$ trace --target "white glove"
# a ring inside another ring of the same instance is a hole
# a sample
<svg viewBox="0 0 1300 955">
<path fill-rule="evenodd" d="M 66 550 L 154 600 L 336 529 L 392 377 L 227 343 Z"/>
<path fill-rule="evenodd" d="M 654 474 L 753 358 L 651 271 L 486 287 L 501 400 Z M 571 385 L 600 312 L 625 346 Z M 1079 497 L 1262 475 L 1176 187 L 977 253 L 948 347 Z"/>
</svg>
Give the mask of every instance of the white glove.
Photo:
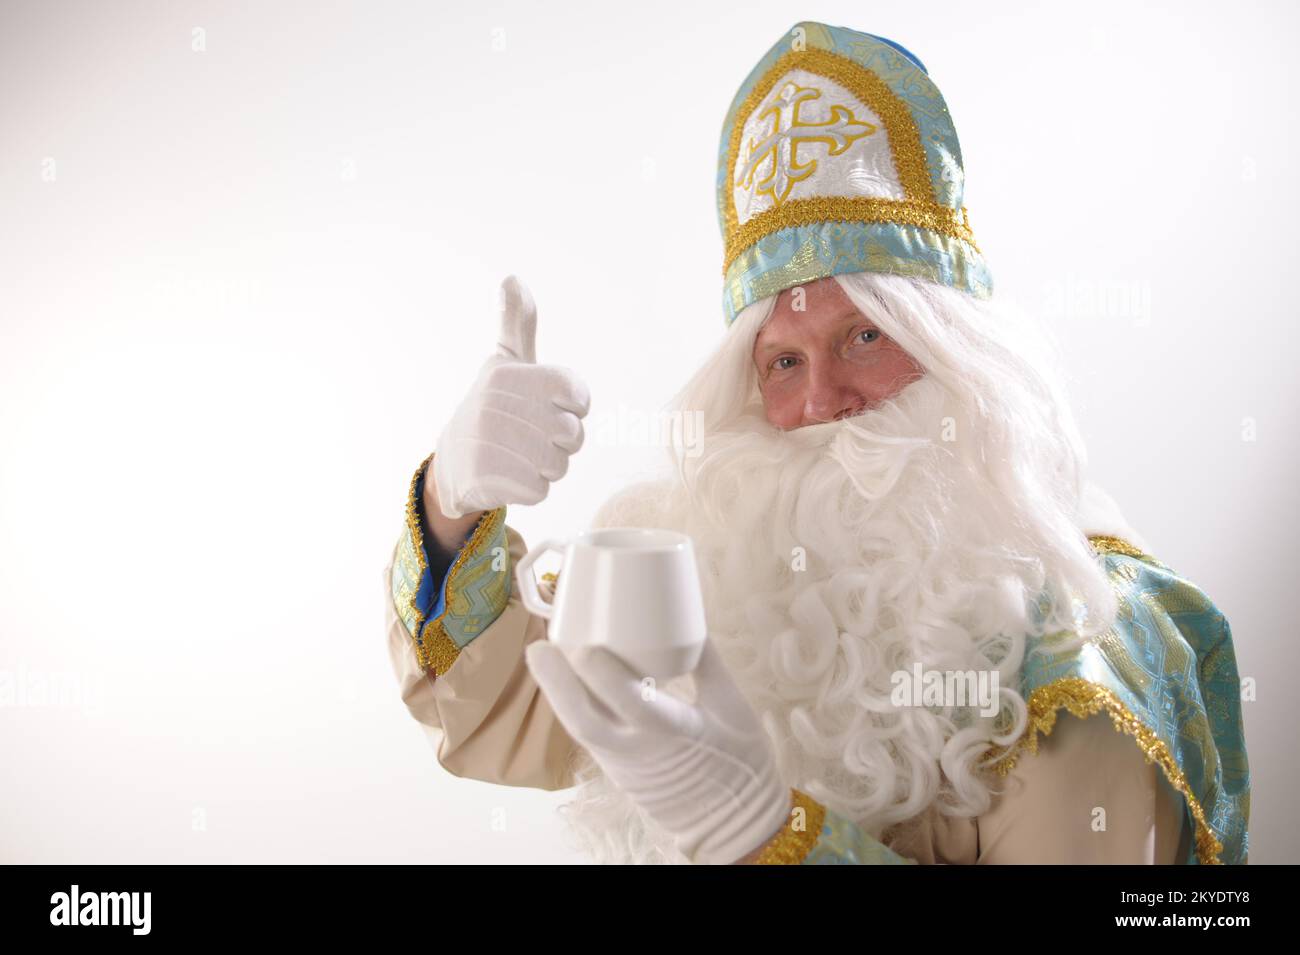
<svg viewBox="0 0 1300 955">
<path fill-rule="evenodd" d="M 732 864 L 767 842 L 788 822 L 792 810 L 791 791 L 779 777 L 771 744 L 756 715 L 732 679 L 710 639 L 694 672 L 699 702 L 695 706 L 656 688 L 643 688 L 635 671 L 603 646 L 586 646 L 566 653 L 547 641 L 534 641 L 524 651 L 529 669 L 571 738 L 588 751 L 610 779 L 636 801 L 660 826 L 677 837 L 679 849 L 695 864 Z"/>
<path fill-rule="evenodd" d="M 536 364 L 534 347 L 537 319 L 533 298 L 524 284 L 511 274 L 501 283 L 501 326 L 496 351 L 484 363 L 477 379 L 438 438 L 432 469 L 440 509 L 448 519 L 509 504 L 536 504 L 547 496 L 550 483 L 566 474 L 569 456 L 580 449 L 584 437 L 581 419 L 590 408 L 587 388 L 572 371 L 558 366 Z"/>
</svg>

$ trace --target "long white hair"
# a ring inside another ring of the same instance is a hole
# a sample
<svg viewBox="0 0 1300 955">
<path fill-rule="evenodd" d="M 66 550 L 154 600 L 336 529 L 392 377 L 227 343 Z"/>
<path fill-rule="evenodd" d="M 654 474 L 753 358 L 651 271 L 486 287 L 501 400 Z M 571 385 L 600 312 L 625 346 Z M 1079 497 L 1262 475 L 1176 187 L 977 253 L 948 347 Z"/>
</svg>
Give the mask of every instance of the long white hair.
<svg viewBox="0 0 1300 955">
<path fill-rule="evenodd" d="M 1109 627 L 1116 609 L 1113 592 L 1075 519 L 1082 491 L 1085 456 L 1049 342 L 1021 311 L 918 279 L 878 272 L 834 277 L 855 306 L 918 362 L 925 374 L 881 406 L 847 419 L 782 432 L 766 422 L 752 357 L 754 339 L 775 308 L 775 295 L 743 309 L 721 346 L 672 401 L 673 412 L 701 414 L 703 451 L 678 441 L 669 449 L 674 478 L 670 499 L 642 521 L 686 530 L 697 542 L 712 638 L 771 736 L 783 778 L 877 836 L 930 810 L 970 817 L 986 811 L 996 788 L 985 764 L 989 752 L 1016 741 L 1026 727 L 1027 709 L 1016 687 L 1028 645 L 1061 653 Z M 682 862 L 670 839 L 587 758 L 579 770 L 578 796 L 563 808 L 586 851 L 599 861 Z M 919 663 L 927 670 L 997 672 L 1000 689 L 996 714 L 951 705 L 898 707 L 891 700 L 892 676 Z"/>
</svg>

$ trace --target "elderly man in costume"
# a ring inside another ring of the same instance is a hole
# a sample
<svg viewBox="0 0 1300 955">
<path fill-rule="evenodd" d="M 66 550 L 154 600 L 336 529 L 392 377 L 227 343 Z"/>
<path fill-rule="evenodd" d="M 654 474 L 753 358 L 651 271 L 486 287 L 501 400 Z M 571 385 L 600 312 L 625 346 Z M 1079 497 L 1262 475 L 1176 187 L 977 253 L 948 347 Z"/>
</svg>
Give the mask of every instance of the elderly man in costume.
<svg viewBox="0 0 1300 955">
<path fill-rule="evenodd" d="M 567 654 L 547 641 L 545 621 L 523 609 L 511 572 L 527 548 L 506 519 L 507 506 L 539 503 L 582 443 L 588 394 L 571 371 L 533 359 L 534 306 L 513 277 L 503 285 L 502 341 L 411 482 L 404 529 L 387 574 L 389 648 L 405 702 L 449 772 L 500 784 L 577 791 L 562 812 L 592 858 L 604 862 L 938 864 L 1049 862 L 1245 863 L 1250 783 L 1230 628 L 1207 595 L 1160 560 L 1085 472 L 1085 456 L 1050 355 L 1032 321 L 997 301 L 964 207 L 962 154 L 946 104 L 921 61 L 892 40 L 806 21 L 776 42 L 741 85 L 723 125 L 718 172 L 719 216 L 724 238 L 724 339 L 672 406 L 704 417 L 698 444 L 674 443 L 668 476 L 627 487 L 598 509 L 593 525 L 671 528 L 691 535 L 698 553 L 709 635 L 698 667 L 648 695 L 634 669 L 603 648 Z M 996 676 L 993 707 L 936 695 L 900 696 L 900 673 Z"/>
</svg>

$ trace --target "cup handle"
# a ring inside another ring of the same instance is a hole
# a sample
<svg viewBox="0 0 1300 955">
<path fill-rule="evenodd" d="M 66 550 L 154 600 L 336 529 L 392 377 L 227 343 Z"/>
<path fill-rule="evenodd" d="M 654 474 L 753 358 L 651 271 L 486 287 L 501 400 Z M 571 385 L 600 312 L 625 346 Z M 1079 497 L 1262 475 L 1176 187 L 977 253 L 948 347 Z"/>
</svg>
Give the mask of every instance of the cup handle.
<svg viewBox="0 0 1300 955">
<path fill-rule="evenodd" d="M 552 606 L 543 601 L 537 593 L 537 585 L 531 571 L 532 566 L 539 557 L 548 550 L 562 551 L 567 542 L 555 538 L 548 538 L 532 548 L 516 566 L 516 579 L 519 587 L 521 600 L 528 611 L 533 614 L 549 620 L 552 615 Z"/>
</svg>

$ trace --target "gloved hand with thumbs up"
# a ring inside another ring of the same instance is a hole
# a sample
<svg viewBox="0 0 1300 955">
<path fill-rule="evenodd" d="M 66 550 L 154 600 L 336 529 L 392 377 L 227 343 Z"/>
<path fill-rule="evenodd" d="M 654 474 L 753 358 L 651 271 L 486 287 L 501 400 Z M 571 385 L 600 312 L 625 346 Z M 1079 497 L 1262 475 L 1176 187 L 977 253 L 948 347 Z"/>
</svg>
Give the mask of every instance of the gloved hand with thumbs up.
<svg viewBox="0 0 1300 955">
<path fill-rule="evenodd" d="M 432 469 L 439 508 L 449 519 L 510 504 L 536 504 L 547 496 L 550 484 L 566 474 L 569 456 L 580 449 L 584 436 L 581 420 L 590 409 L 587 387 L 570 369 L 535 362 L 536 308 L 527 287 L 512 274 L 501 285 L 501 322 L 497 349 L 484 363 L 477 378 L 438 439 Z"/>
</svg>

